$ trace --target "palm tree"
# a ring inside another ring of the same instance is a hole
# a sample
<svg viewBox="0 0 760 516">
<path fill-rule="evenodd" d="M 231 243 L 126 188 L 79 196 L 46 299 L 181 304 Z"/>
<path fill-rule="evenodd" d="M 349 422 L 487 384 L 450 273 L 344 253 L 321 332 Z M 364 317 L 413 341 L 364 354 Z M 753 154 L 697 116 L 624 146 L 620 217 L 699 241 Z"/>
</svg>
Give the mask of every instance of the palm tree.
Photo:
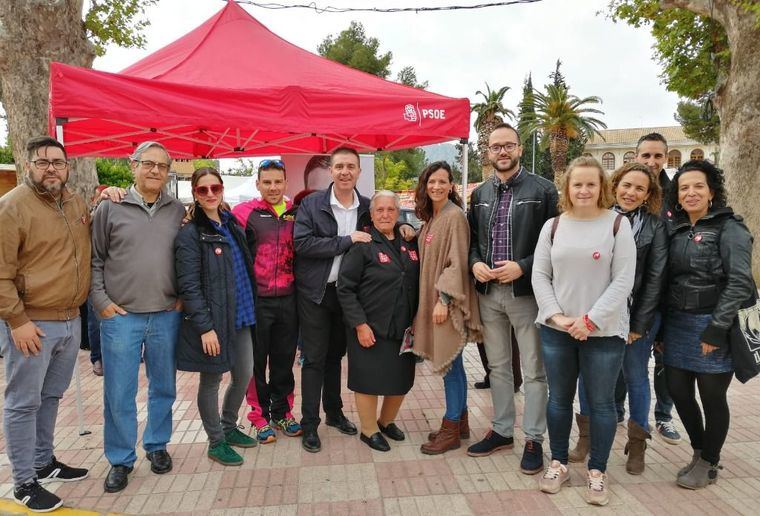
<svg viewBox="0 0 760 516">
<path fill-rule="evenodd" d="M 601 111 L 589 106 L 595 104 L 601 104 L 601 99 L 596 96 L 579 98 L 569 93 L 569 89 L 561 84 L 548 84 L 546 88 L 546 93 L 535 91 L 536 118 L 531 124 L 528 131 L 537 130 L 543 134 L 544 144 L 548 143 L 551 157 L 551 163 L 554 174 L 555 183 L 559 185 L 560 179 L 565 170 L 568 161 L 567 157 L 570 140 L 578 138 L 587 138 L 594 134 L 600 134 L 598 130 L 607 128 L 606 123 L 588 114 L 605 114 Z"/>
<path fill-rule="evenodd" d="M 503 116 L 509 119 L 514 119 L 514 112 L 503 105 L 503 99 L 506 93 L 511 87 L 505 86 L 497 90 L 491 90 L 490 86 L 486 83 L 486 89 L 485 93 L 479 90 L 475 94 L 483 97 L 483 102 L 473 104 L 471 110 L 477 114 L 475 122 L 475 127 L 478 133 L 478 148 L 483 169 L 482 173 L 484 178 L 489 176 L 492 170 L 487 151 L 489 134 L 493 131 L 493 128 L 504 121 Z"/>
</svg>

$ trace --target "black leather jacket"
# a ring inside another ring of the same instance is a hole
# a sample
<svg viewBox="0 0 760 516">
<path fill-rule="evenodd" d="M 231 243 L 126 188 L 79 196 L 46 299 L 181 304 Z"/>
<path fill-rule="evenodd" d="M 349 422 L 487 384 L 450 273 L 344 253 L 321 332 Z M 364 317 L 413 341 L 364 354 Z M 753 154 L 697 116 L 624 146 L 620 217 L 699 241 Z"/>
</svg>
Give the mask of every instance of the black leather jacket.
<svg viewBox="0 0 760 516">
<path fill-rule="evenodd" d="M 523 271 L 523 276 L 512 282 L 514 296 L 533 295 L 531 280 L 534 250 L 541 230 L 546 220 L 558 214 L 558 193 L 553 183 L 540 176 L 530 173 L 523 166 L 520 176 L 515 178 L 512 184 L 511 224 L 512 252 L 513 260 L 519 264 Z M 471 232 L 470 239 L 469 263 L 470 271 L 475 263 L 483 262 L 492 268 L 492 230 L 498 204 L 498 187 L 491 177 L 486 180 L 472 192 L 468 212 L 468 220 Z M 488 285 L 476 281 L 476 289 L 483 294 L 487 293 Z"/>
<path fill-rule="evenodd" d="M 664 287 L 668 253 L 668 242 L 665 224 L 659 216 L 649 213 L 645 213 L 641 229 L 636 239 L 637 257 L 634 285 L 632 292 L 632 305 L 630 315 L 630 331 L 644 336 L 651 328 L 654 320 L 654 316 L 658 309 Z"/>
<path fill-rule="evenodd" d="M 711 322 L 701 336 L 701 341 L 719 347 L 728 346 L 730 329 L 739 308 L 753 295 L 754 284 L 751 271 L 752 235 L 739 217 L 728 207 L 712 210 L 692 227 L 684 212 L 677 212 L 666 222 L 670 240 L 668 266 L 668 286 L 666 300 L 667 308 L 686 312 L 712 315 Z"/>
</svg>

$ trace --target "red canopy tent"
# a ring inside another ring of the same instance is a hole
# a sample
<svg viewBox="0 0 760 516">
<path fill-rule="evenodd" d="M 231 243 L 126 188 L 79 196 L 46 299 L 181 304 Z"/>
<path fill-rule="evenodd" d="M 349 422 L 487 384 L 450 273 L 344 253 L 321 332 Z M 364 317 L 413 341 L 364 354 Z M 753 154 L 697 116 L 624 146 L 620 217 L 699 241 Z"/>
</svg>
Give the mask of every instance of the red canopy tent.
<svg viewBox="0 0 760 516">
<path fill-rule="evenodd" d="M 456 99 L 390 82 L 328 60 L 301 49 L 276 36 L 232 0 L 214 16 L 189 33 L 117 74 L 55 63 L 51 63 L 49 130 L 65 143 L 70 156 L 126 157 L 141 141 L 154 140 L 164 144 L 174 158 L 224 158 L 291 153 L 327 153 L 339 146 L 350 146 L 362 152 L 398 149 L 469 138 L 470 105 L 468 99 Z"/>
</svg>

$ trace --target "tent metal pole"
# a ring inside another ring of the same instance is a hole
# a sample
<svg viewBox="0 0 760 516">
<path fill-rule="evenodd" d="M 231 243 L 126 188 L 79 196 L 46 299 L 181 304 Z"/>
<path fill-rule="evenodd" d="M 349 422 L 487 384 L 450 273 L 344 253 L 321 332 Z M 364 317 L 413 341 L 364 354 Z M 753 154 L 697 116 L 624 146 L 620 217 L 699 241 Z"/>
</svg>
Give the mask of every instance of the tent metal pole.
<svg viewBox="0 0 760 516">
<path fill-rule="evenodd" d="M 56 119 L 56 139 L 63 145 L 65 145 L 64 138 L 63 126 L 61 121 L 60 119 Z"/>
<path fill-rule="evenodd" d="M 467 204 L 468 200 L 467 197 L 468 175 L 469 149 L 468 140 L 464 139 L 459 142 L 463 145 L 462 160 L 463 160 L 462 167 L 462 192 L 461 196 L 462 198 L 465 211 L 467 210 Z"/>
</svg>

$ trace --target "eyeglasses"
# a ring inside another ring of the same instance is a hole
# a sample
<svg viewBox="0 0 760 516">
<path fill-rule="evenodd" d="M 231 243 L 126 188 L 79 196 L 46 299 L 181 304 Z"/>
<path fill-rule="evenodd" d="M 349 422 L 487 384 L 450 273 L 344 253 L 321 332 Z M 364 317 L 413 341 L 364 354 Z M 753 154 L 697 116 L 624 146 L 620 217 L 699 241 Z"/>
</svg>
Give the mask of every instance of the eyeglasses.
<svg viewBox="0 0 760 516">
<path fill-rule="evenodd" d="M 224 186 L 221 184 L 215 184 L 207 186 L 196 186 L 193 191 L 198 195 L 203 196 L 207 196 L 211 194 L 216 195 L 220 194 L 224 190 Z"/>
<path fill-rule="evenodd" d="M 33 161 L 30 161 L 37 169 L 43 171 L 48 169 L 51 164 L 52 164 L 55 170 L 63 170 L 67 167 L 68 163 L 66 160 L 56 159 L 57 160 L 38 159 Z"/>
<path fill-rule="evenodd" d="M 502 149 L 508 152 L 512 152 L 518 147 L 517 143 L 510 142 L 504 145 L 494 144 L 489 146 L 488 148 L 491 152 L 496 154 L 500 153 Z"/>
<path fill-rule="evenodd" d="M 158 170 L 162 173 L 166 173 L 169 169 L 169 165 L 165 163 L 161 163 L 148 160 L 144 160 L 142 161 L 138 161 L 141 167 L 145 171 L 149 171 L 158 166 Z"/>
<path fill-rule="evenodd" d="M 263 170 L 271 168 L 276 168 L 280 169 L 284 171 L 285 170 L 285 166 L 283 161 L 279 160 L 265 159 L 260 162 L 258 169 Z"/>
</svg>

